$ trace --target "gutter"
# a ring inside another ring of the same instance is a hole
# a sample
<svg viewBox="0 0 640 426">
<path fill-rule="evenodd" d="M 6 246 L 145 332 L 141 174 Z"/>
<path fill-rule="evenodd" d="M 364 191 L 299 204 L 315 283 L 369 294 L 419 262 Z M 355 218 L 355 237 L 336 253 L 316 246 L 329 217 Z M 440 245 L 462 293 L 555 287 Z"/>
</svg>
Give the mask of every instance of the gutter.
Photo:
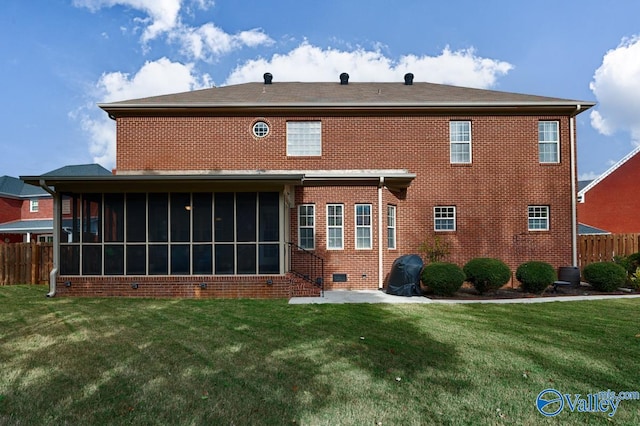
<svg viewBox="0 0 640 426">
<path fill-rule="evenodd" d="M 578 267 L 577 226 L 577 197 L 576 186 L 577 176 L 576 153 L 575 126 L 575 116 L 581 111 L 582 107 L 579 103 L 576 106 L 576 114 L 569 118 L 570 130 L 570 156 L 571 179 L 571 201 L 572 223 L 572 264 L 574 267 Z"/>
<path fill-rule="evenodd" d="M 55 296 L 58 271 L 59 257 L 59 236 L 60 206 L 59 197 L 55 190 L 47 185 L 44 179 L 39 179 L 39 183 L 40 187 L 53 196 L 53 233 L 54 237 L 53 248 L 53 267 L 49 274 L 49 291 L 45 296 L 49 298 Z"/>
</svg>

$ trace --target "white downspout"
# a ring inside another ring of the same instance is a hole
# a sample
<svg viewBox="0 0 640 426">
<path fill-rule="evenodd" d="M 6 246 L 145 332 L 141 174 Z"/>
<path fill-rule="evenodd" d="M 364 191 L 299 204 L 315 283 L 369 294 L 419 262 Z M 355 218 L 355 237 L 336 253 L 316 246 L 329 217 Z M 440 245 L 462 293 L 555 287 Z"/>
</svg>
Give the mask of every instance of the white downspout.
<svg viewBox="0 0 640 426">
<path fill-rule="evenodd" d="M 382 241 L 383 235 L 382 229 L 383 223 L 383 214 L 382 197 L 382 193 L 384 186 L 384 176 L 380 176 L 380 179 L 378 187 L 378 285 L 379 289 L 383 289 L 383 245 Z"/>
<path fill-rule="evenodd" d="M 571 178 L 571 201 L 572 223 L 572 264 L 574 267 L 578 267 L 578 252 L 577 229 L 577 201 L 576 184 L 577 176 L 576 153 L 575 126 L 575 116 L 570 116 L 570 132 Z M 581 105 L 577 104 L 576 109 L 576 113 L 581 110 Z"/>
<path fill-rule="evenodd" d="M 42 188 L 47 192 L 52 195 L 53 199 L 53 253 L 53 267 L 49 275 L 49 291 L 45 297 L 54 297 L 56 293 L 56 285 L 58 269 L 59 259 L 60 226 L 60 202 L 59 195 L 54 190 L 49 187 L 43 179 L 40 179 L 39 183 L 41 188 Z"/>
</svg>

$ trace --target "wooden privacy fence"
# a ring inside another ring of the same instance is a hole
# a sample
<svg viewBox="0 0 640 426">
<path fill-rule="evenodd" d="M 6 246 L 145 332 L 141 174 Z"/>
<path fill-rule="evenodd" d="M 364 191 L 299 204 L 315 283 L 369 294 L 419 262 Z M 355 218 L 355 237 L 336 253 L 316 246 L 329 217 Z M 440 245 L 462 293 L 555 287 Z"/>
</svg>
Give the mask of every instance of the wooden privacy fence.
<svg viewBox="0 0 640 426">
<path fill-rule="evenodd" d="M 581 268 L 591 263 L 606 261 L 612 261 L 615 256 L 626 256 L 640 251 L 640 234 L 611 234 L 607 235 L 579 235 L 579 263 Z"/>
<path fill-rule="evenodd" d="M 53 248 L 52 243 L 13 243 L 11 244 L 0 244 L 0 285 L 25 284 L 44 284 L 49 282 L 49 274 L 53 266 Z"/>
</svg>

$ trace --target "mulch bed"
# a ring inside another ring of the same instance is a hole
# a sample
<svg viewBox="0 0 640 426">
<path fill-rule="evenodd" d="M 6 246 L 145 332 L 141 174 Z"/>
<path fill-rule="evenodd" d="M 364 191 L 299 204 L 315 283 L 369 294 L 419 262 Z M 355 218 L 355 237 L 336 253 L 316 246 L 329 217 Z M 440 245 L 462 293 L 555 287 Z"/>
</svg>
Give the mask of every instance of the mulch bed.
<svg viewBox="0 0 640 426">
<path fill-rule="evenodd" d="M 496 291 L 489 292 L 480 295 L 470 284 L 465 283 L 461 289 L 452 296 L 439 296 L 427 293 L 423 296 L 432 299 L 459 300 L 486 300 L 503 299 L 526 298 L 551 298 L 561 296 L 578 296 L 601 295 L 625 295 L 640 294 L 637 290 L 630 289 L 630 292 L 624 291 L 604 292 L 596 291 L 588 283 L 581 283 L 579 287 L 570 287 L 568 286 L 558 287 L 557 292 L 553 292 L 553 287 L 550 287 L 541 294 L 534 294 L 525 292 L 519 288 L 513 288 L 508 285 Z"/>
</svg>

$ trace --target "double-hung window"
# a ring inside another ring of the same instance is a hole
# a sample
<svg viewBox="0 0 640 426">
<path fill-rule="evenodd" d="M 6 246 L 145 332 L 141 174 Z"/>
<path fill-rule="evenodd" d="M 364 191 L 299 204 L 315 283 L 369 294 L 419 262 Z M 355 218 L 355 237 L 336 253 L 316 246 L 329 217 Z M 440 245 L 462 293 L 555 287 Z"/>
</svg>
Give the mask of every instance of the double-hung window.
<svg viewBox="0 0 640 426">
<path fill-rule="evenodd" d="M 39 210 L 39 200 L 37 199 L 34 199 L 30 200 L 30 212 L 33 213 L 38 212 Z"/>
<path fill-rule="evenodd" d="M 315 205 L 310 204 L 299 205 L 298 212 L 298 224 L 299 246 L 304 249 L 311 250 L 315 249 Z"/>
<path fill-rule="evenodd" d="M 528 206 L 528 230 L 533 231 L 545 231 L 549 230 L 549 206 Z"/>
<path fill-rule="evenodd" d="M 450 162 L 453 163 L 463 163 L 461 164 L 471 163 L 472 158 L 471 151 L 471 121 L 450 121 Z"/>
<path fill-rule="evenodd" d="M 539 163 L 559 163 L 559 132 L 558 128 L 559 124 L 558 121 L 540 121 L 538 124 L 538 135 L 539 157 Z"/>
<path fill-rule="evenodd" d="M 372 245 L 371 205 L 372 204 L 355 204 L 355 218 L 356 240 L 356 249 L 371 249 Z"/>
<path fill-rule="evenodd" d="M 321 121 L 287 121 L 287 128 L 286 142 L 287 150 L 287 156 L 320 156 L 322 153 L 321 132 Z"/>
<path fill-rule="evenodd" d="M 456 231 L 456 206 L 438 206 L 434 208 L 434 231 Z"/>
<path fill-rule="evenodd" d="M 327 249 L 332 250 L 336 250 L 343 249 L 344 213 L 344 206 L 341 204 L 327 204 Z"/>
<path fill-rule="evenodd" d="M 392 205 L 387 205 L 387 243 L 388 249 L 396 249 L 396 206 Z"/>
</svg>

